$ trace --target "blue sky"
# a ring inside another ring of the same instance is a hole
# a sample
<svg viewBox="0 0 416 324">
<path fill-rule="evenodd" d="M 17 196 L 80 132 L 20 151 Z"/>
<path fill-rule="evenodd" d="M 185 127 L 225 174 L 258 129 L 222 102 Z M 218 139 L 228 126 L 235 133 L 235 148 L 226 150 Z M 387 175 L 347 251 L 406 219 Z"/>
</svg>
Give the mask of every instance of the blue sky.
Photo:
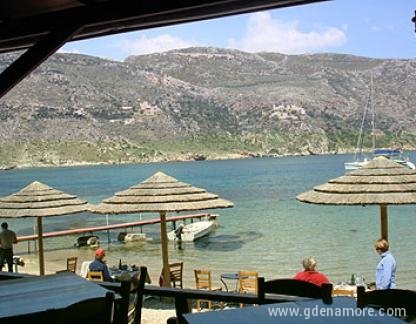
<svg viewBox="0 0 416 324">
<path fill-rule="evenodd" d="M 278 52 L 287 54 L 320 53 L 324 52 L 343 53 L 378 58 L 416 58 L 416 38 L 415 27 L 411 20 L 416 9 L 416 0 L 334 0 L 332 1 L 228 17 L 122 34 L 82 41 L 68 43 L 59 51 L 85 54 L 122 61 L 128 56 L 152 53 L 193 46 L 208 46 L 238 49 L 249 52 Z"/>
</svg>

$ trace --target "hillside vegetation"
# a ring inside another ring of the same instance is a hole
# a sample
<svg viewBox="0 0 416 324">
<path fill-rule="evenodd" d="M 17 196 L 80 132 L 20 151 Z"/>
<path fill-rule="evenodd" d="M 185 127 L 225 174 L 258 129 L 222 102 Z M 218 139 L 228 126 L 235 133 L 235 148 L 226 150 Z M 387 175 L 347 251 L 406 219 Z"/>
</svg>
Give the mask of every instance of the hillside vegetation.
<svg viewBox="0 0 416 324">
<path fill-rule="evenodd" d="M 371 73 L 374 80 L 374 104 L 376 108 L 376 131 L 378 147 L 391 146 L 407 149 L 416 148 L 416 97 L 412 94 L 416 88 L 416 60 L 386 60 L 336 54 L 288 55 L 273 53 L 252 53 L 214 48 L 191 48 L 150 55 L 131 56 L 122 63 L 78 54 L 55 54 L 0 101 L 0 166 L 22 166 L 67 165 L 91 163 L 129 163 L 176 160 L 191 160 L 261 156 L 337 153 L 353 151 L 360 126 L 363 110 L 368 101 Z M 16 58 L 15 54 L 0 55 L 0 69 L 4 69 Z M 364 142 L 367 147 L 371 147 L 369 133 Z"/>
</svg>

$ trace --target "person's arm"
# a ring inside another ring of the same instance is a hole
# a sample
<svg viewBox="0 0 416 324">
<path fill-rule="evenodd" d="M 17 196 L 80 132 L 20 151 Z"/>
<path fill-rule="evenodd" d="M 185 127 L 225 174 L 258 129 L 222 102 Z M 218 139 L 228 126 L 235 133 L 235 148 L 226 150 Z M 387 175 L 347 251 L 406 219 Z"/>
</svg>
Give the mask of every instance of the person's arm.
<svg viewBox="0 0 416 324">
<path fill-rule="evenodd" d="M 15 244 L 18 242 L 17 239 L 16 233 L 14 233 L 13 241 L 11 241 Z"/>
<path fill-rule="evenodd" d="M 107 265 L 104 264 L 103 269 L 103 276 L 105 281 L 109 281 L 112 282 L 113 280 L 113 279 L 110 274 L 108 269 Z"/>
<path fill-rule="evenodd" d="M 388 289 L 390 288 L 392 272 L 393 268 L 393 261 L 388 258 L 386 258 L 381 261 L 377 267 L 376 272 L 376 289 Z"/>
</svg>

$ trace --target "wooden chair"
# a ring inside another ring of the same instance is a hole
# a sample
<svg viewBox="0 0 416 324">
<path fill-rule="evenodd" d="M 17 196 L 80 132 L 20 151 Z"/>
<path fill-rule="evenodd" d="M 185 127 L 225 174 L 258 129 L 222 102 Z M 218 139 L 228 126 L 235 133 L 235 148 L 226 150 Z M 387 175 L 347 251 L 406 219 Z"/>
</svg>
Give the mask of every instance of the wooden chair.
<svg viewBox="0 0 416 324">
<path fill-rule="evenodd" d="M 354 290 L 338 288 L 334 288 L 332 292 L 332 295 L 333 297 L 338 296 L 342 296 L 355 297 L 355 293 Z"/>
<path fill-rule="evenodd" d="M 258 294 L 258 272 L 256 271 L 244 270 L 240 270 L 238 273 L 239 278 L 238 281 L 238 292 L 241 293 Z M 243 307 L 243 304 L 240 304 L 240 307 Z"/>
<path fill-rule="evenodd" d="M 211 275 L 211 271 L 207 270 L 197 269 L 194 270 L 196 285 L 196 289 L 198 289 L 220 291 L 223 289 L 220 287 L 213 288 L 212 285 Z M 196 306 L 198 311 L 202 310 L 201 309 L 201 302 L 205 302 L 202 300 L 196 300 Z M 212 301 L 205 301 L 208 305 L 208 309 L 212 309 Z"/>
<path fill-rule="evenodd" d="M 177 262 L 179 263 L 175 263 L 169 264 L 169 269 L 171 284 L 172 284 L 174 288 L 183 288 L 183 262 Z"/>
<path fill-rule="evenodd" d="M 409 290 L 397 289 L 375 290 L 366 292 L 364 287 L 360 286 L 357 289 L 357 308 L 363 308 L 366 306 L 377 308 L 391 309 L 405 309 L 407 316 L 413 315 L 412 316 L 416 315 L 416 291 Z M 406 314 L 401 314 L 402 317 Z"/>
<path fill-rule="evenodd" d="M 68 257 L 67 260 L 67 268 L 66 270 L 71 272 L 76 273 L 77 262 L 78 258 L 76 257 Z"/>
<path fill-rule="evenodd" d="M 303 297 L 314 298 L 321 298 L 323 302 L 328 304 L 332 303 L 332 297 L 331 295 L 333 288 L 332 284 L 328 283 L 323 284 L 321 287 L 309 282 L 292 279 L 278 279 L 267 281 L 265 281 L 263 277 L 258 277 L 258 290 L 259 302 L 264 305 L 265 301 L 265 294 L 268 293 L 286 295 Z"/>
<path fill-rule="evenodd" d="M 104 281 L 103 274 L 101 271 L 89 271 L 88 270 L 86 279 L 90 281 L 102 282 Z"/>
</svg>

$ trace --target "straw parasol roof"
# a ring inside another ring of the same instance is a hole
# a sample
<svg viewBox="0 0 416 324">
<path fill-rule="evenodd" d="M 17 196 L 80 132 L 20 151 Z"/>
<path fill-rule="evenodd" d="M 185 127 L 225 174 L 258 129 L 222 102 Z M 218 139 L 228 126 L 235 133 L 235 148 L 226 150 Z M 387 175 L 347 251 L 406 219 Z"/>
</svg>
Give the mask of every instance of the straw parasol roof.
<svg viewBox="0 0 416 324">
<path fill-rule="evenodd" d="M 352 171 L 343 176 L 331 180 L 324 184 L 316 186 L 310 191 L 301 194 L 296 197 L 298 201 L 309 203 L 331 205 L 380 205 L 381 217 L 381 236 L 387 239 L 388 235 L 387 212 L 387 204 L 416 204 L 416 170 L 412 170 L 404 166 L 385 157 L 380 156 L 367 163 L 360 169 Z"/>
<path fill-rule="evenodd" d="M 4 197 L 0 197 L 0 217 L 5 218 L 37 217 L 37 224 L 39 247 L 39 252 L 40 274 L 44 275 L 45 270 L 44 263 L 43 236 L 42 217 L 60 216 L 88 211 L 90 207 L 87 202 L 76 197 L 55 189 L 37 181 L 35 181 L 19 191 L 9 196 Z"/>
<path fill-rule="evenodd" d="M 146 180 L 124 191 L 117 193 L 113 197 L 106 199 L 93 210 L 103 214 L 108 213 L 112 214 L 144 212 L 175 211 L 175 212 L 218 208 L 224 208 L 233 207 L 233 204 L 229 201 L 221 199 L 217 195 L 206 192 L 206 190 L 194 187 L 189 184 L 181 182 L 176 179 L 161 172 L 158 172 Z"/>
<path fill-rule="evenodd" d="M 145 212 L 159 212 L 161 220 L 161 237 L 163 264 L 163 272 L 166 285 L 169 285 L 168 264 L 167 236 L 166 229 L 166 212 L 173 212 L 233 207 L 233 203 L 229 201 L 219 198 L 216 194 L 209 193 L 204 189 L 194 187 L 188 183 L 181 182 L 176 179 L 161 172 L 154 173 L 154 175 L 140 183 L 124 191 L 117 193 L 113 197 L 106 199 L 93 209 L 93 212 L 104 214 L 119 214 Z"/>
</svg>

